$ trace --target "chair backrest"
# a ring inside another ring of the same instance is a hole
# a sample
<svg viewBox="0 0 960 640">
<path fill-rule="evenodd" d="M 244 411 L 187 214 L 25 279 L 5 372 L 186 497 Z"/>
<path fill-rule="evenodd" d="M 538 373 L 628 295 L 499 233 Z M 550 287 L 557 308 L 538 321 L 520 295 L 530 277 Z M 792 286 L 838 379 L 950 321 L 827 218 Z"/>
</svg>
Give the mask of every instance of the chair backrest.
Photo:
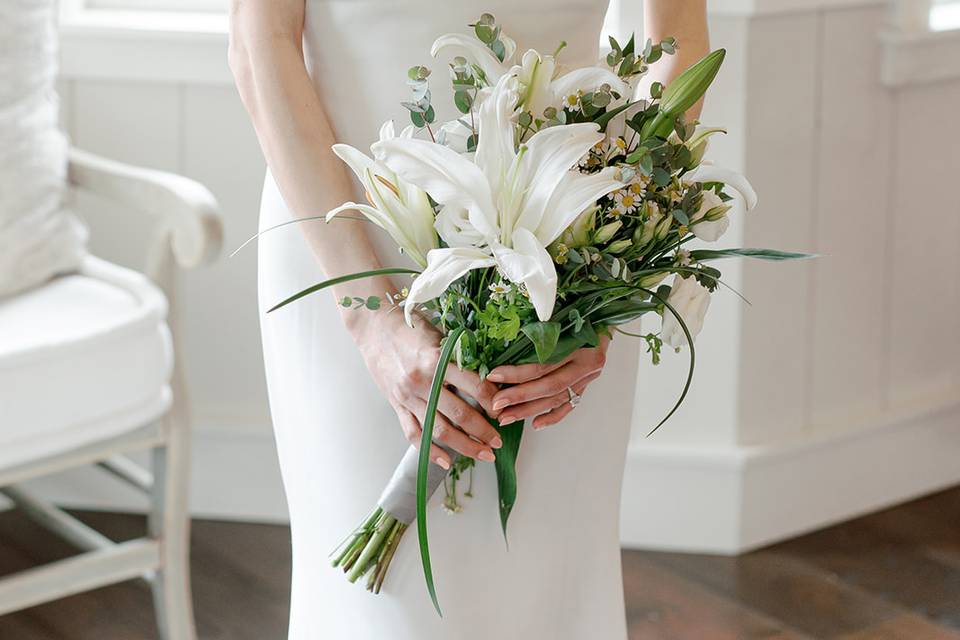
<svg viewBox="0 0 960 640">
<path fill-rule="evenodd" d="M 67 141 L 58 126 L 58 100 L 55 86 L 57 70 L 57 4 L 55 0 L 0 1 L 0 101 L 0 296 L 9 295 L 40 284 L 54 275 L 76 269 L 84 257 L 87 232 L 83 224 L 65 206 Z"/>
</svg>

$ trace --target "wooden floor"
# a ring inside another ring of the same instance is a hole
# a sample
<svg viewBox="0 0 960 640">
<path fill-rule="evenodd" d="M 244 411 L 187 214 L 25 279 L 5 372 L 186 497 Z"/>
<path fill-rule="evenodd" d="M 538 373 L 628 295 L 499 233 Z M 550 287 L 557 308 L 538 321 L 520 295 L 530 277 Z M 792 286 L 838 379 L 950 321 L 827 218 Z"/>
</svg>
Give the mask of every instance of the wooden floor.
<svg viewBox="0 0 960 640">
<path fill-rule="evenodd" d="M 818 639 L 867 640 L 960 640 L 960 492 L 959 488 L 736 558 L 626 551 L 623 555 L 625 589 L 631 640 L 775 640 Z M 289 570 L 288 532 L 285 527 L 200 521 L 194 525 L 193 572 L 198 626 L 202 640 L 282 640 L 285 636 Z M 0 640 L 136 640 L 156 638 L 149 592 L 143 583 L 129 582 L 0 618 Z M 71 549 L 15 512 L 0 513 L 0 575 L 70 555 Z M 140 535 L 144 525 L 142 517 L 87 513 L 81 518 L 118 540 Z"/>
</svg>

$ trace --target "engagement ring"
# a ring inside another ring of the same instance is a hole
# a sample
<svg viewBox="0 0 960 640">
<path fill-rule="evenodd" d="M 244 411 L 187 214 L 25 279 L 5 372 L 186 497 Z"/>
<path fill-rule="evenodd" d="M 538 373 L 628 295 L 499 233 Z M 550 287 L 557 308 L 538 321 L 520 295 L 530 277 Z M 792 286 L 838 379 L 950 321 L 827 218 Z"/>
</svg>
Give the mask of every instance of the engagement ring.
<svg viewBox="0 0 960 640">
<path fill-rule="evenodd" d="M 567 388 L 569 398 L 569 402 L 572 408 L 574 408 L 580 403 L 581 399 L 580 395 L 573 391 L 572 386 Z"/>
</svg>

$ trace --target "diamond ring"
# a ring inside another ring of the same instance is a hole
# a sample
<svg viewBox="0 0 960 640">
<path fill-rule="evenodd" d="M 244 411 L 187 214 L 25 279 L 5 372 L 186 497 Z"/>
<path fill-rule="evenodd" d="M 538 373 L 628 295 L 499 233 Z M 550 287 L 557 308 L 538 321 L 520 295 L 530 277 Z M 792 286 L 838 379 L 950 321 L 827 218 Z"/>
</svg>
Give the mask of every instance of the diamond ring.
<svg viewBox="0 0 960 640">
<path fill-rule="evenodd" d="M 568 401 L 573 409 L 580 403 L 582 398 L 580 395 L 573 391 L 572 387 L 568 387 L 567 390 L 569 398 Z"/>
</svg>

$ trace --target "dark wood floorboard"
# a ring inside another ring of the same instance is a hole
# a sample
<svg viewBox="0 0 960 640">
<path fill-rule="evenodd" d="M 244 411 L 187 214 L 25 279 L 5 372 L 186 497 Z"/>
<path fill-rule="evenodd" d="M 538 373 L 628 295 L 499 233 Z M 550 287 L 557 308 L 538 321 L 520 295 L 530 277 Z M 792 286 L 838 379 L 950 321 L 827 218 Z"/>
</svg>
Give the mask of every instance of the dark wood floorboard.
<svg viewBox="0 0 960 640">
<path fill-rule="evenodd" d="M 735 558 L 702 555 L 624 551 L 624 579 L 630 640 L 960 640 L 960 487 Z M 198 629 L 202 640 L 281 640 L 285 639 L 290 569 L 289 533 L 286 527 L 196 520 L 193 530 L 193 577 Z M 141 582 L 127 582 L 0 617 L 0 640 L 151 640 L 156 637 L 149 589 Z M 73 549 L 14 510 L 0 513 L 0 576 L 72 555 Z M 82 512 L 79 517 L 117 541 L 141 536 L 146 524 L 141 516 Z"/>
</svg>

